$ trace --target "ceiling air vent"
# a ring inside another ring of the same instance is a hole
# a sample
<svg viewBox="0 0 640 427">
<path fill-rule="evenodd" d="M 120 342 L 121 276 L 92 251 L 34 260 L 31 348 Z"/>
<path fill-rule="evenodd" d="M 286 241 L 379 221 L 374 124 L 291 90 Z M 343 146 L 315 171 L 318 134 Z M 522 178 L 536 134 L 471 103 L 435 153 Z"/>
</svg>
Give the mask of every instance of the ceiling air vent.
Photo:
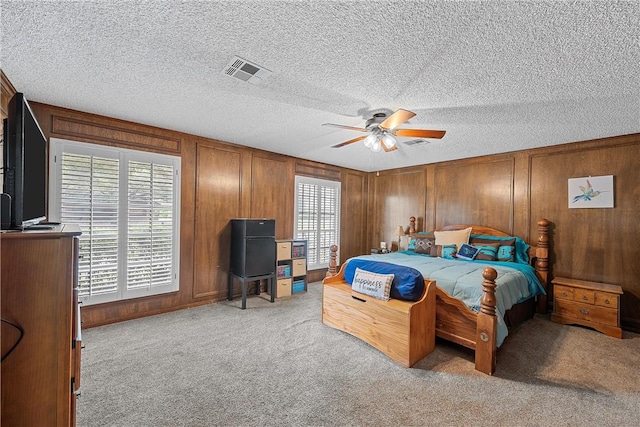
<svg viewBox="0 0 640 427">
<path fill-rule="evenodd" d="M 223 68 L 222 73 L 246 82 L 254 84 L 260 84 L 261 81 L 269 76 L 272 72 L 263 67 L 251 62 L 238 57 L 234 56 L 228 64 Z"/>
<path fill-rule="evenodd" d="M 430 141 L 422 139 L 412 139 L 414 140 L 402 141 L 405 145 L 412 146 L 419 146 L 428 144 Z"/>
</svg>

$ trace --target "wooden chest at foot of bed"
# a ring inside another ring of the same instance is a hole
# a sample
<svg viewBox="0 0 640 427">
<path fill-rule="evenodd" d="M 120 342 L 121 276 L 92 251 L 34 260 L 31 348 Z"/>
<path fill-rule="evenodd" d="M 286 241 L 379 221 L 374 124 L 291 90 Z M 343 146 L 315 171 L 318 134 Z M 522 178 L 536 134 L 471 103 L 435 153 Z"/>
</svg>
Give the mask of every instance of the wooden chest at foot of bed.
<svg viewBox="0 0 640 427">
<path fill-rule="evenodd" d="M 383 301 L 364 295 L 358 294 L 357 299 L 353 297 L 351 287 L 337 276 L 325 280 L 323 286 L 322 320 L 324 324 L 348 333 L 366 342 L 403 366 L 410 367 L 432 352 L 435 347 L 435 297 L 436 283 L 425 279 L 425 291 L 421 299 L 415 302 L 394 299 Z"/>
</svg>

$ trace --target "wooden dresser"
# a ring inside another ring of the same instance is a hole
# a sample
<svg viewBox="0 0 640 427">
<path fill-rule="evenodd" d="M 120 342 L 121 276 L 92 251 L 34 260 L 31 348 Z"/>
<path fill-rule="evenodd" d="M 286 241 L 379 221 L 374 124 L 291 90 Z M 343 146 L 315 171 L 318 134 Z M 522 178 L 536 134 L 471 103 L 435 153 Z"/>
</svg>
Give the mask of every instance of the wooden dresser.
<svg viewBox="0 0 640 427">
<path fill-rule="evenodd" d="M 589 327 L 616 338 L 622 338 L 622 331 L 620 325 L 620 297 L 623 293 L 622 287 L 614 285 L 559 277 L 552 279 L 554 300 L 554 306 L 551 320 L 558 323 L 567 324 L 577 324 Z"/>
<path fill-rule="evenodd" d="M 80 385 L 80 336 L 79 309 L 77 297 L 77 267 L 79 226 L 61 225 L 51 230 L 17 232 L 13 231 L 0 233 L 1 273 L 2 360 L 1 365 L 1 426 L 75 426 L 76 393 Z"/>
</svg>

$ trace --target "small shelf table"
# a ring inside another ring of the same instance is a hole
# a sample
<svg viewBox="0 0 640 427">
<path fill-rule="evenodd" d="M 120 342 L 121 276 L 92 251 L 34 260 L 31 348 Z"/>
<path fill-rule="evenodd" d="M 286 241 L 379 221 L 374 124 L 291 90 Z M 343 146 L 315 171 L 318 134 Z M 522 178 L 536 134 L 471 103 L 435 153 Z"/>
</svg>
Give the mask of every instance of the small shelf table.
<svg viewBox="0 0 640 427">
<path fill-rule="evenodd" d="M 228 299 L 230 302 L 233 298 L 233 282 L 234 278 L 241 282 L 242 294 L 242 309 L 246 309 L 247 282 L 257 282 L 257 286 L 256 291 L 259 296 L 260 294 L 260 287 L 263 280 L 268 280 L 267 284 L 267 288 L 270 295 L 270 302 L 274 303 L 274 284 L 275 274 L 273 273 L 265 275 L 244 277 L 229 273 L 228 295 Z"/>
</svg>

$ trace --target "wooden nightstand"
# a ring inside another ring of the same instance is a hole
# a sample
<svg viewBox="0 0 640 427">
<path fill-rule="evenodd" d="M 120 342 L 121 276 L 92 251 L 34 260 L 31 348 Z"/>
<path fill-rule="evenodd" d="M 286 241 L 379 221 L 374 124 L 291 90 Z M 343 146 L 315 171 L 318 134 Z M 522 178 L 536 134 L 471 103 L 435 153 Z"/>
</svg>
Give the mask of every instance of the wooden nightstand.
<svg viewBox="0 0 640 427">
<path fill-rule="evenodd" d="M 620 327 L 620 297 L 623 293 L 622 288 L 616 285 L 593 282 L 559 277 L 552 279 L 554 300 L 554 307 L 551 320 L 558 323 L 567 324 L 577 324 L 592 328 L 613 337 L 622 338 L 622 331 Z"/>
</svg>

